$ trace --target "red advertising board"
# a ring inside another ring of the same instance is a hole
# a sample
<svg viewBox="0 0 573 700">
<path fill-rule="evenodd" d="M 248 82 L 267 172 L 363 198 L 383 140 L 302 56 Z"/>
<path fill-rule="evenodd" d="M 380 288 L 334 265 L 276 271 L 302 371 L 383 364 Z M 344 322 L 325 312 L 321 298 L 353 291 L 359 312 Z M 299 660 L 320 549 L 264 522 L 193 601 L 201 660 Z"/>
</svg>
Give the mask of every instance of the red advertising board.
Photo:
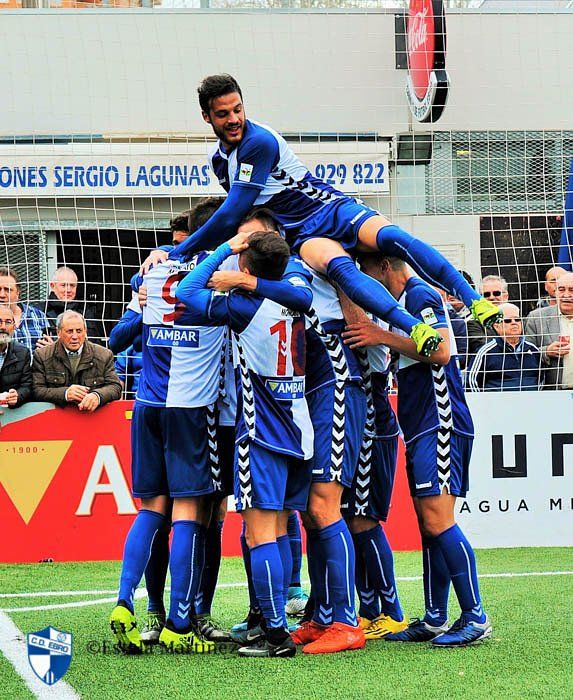
<svg viewBox="0 0 573 700">
<path fill-rule="evenodd" d="M 81 414 L 75 407 L 55 408 L 48 404 L 29 404 L 14 411 L 6 409 L 0 420 L 0 510 L 3 520 L 4 537 L 0 540 L 0 562 L 35 562 L 49 558 L 59 561 L 78 561 L 120 559 L 126 534 L 136 513 L 137 505 L 130 493 L 130 424 L 132 403 L 119 401 L 103 407 L 93 414 Z M 396 550 L 419 549 L 420 543 L 405 476 L 403 450 L 401 446 L 397 477 L 387 532 Z M 224 524 L 223 555 L 240 555 L 240 517 L 232 511 Z"/>
</svg>

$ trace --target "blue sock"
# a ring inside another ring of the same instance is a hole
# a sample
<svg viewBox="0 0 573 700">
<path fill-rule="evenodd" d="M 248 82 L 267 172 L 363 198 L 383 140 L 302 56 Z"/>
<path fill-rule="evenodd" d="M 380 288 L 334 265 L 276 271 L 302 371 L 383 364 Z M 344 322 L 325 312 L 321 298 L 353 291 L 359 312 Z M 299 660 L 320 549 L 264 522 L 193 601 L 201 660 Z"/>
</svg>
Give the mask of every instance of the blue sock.
<svg viewBox="0 0 573 700">
<path fill-rule="evenodd" d="M 352 535 L 355 547 L 355 570 L 356 588 L 360 602 L 359 609 L 359 616 L 368 620 L 372 620 L 379 616 L 381 612 L 379 596 L 372 586 L 369 580 L 365 559 L 361 551 L 355 534 Z"/>
<path fill-rule="evenodd" d="M 268 542 L 251 548 L 251 556 L 252 578 L 257 600 L 268 628 L 287 628 L 287 624 L 283 596 L 283 569 L 278 544 L 274 542 Z"/>
<path fill-rule="evenodd" d="M 283 570 L 283 601 L 286 605 L 288 594 L 289 584 L 291 580 L 292 567 L 293 563 L 290 542 L 288 534 L 278 537 L 276 541 L 278 546 Z"/>
<path fill-rule="evenodd" d="M 292 562 L 292 572 L 289 584 L 293 587 L 301 587 L 302 546 L 302 539 L 299 519 L 297 513 L 293 512 L 288 518 L 287 531 L 290 543 Z"/>
<path fill-rule="evenodd" d="M 118 600 L 124 601 L 133 614 L 133 603 L 134 593 L 143 575 L 149 559 L 154 539 L 158 531 L 165 521 L 165 517 L 161 514 L 153 511 L 142 509 L 138 514 L 129 531 L 124 546 L 123 561 L 119 587 Z"/>
<path fill-rule="evenodd" d="M 451 579 L 450 574 L 439 543 L 435 537 L 422 536 L 423 552 L 423 573 L 425 608 L 424 621 L 433 626 L 441 626 L 447 622 L 448 614 L 448 601 Z"/>
<path fill-rule="evenodd" d="M 469 308 L 473 300 L 481 298 L 479 294 L 475 291 L 453 265 L 439 252 L 433 247 L 414 237 L 396 225 L 392 224 L 379 229 L 376 240 L 379 250 L 385 255 L 399 258 L 405 261 L 415 270 L 418 275 L 431 284 L 444 289 L 463 302 Z"/>
<path fill-rule="evenodd" d="M 412 327 L 420 322 L 402 307 L 381 283 L 358 270 L 354 261 L 349 256 L 338 256 L 329 262 L 327 268 L 327 275 L 329 279 L 337 284 L 350 299 L 367 311 L 410 334 Z"/>
<path fill-rule="evenodd" d="M 165 584 L 169 562 L 169 546 L 170 522 L 168 527 L 162 527 L 157 533 L 154 539 L 149 560 L 145 569 L 145 578 L 146 588 L 148 595 L 148 612 L 165 614 L 164 599 L 164 594 Z"/>
<path fill-rule="evenodd" d="M 475 556 L 472 547 L 457 524 L 455 524 L 437 537 L 441 549 L 463 614 L 465 618 L 480 623 L 485 622 L 485 614 L 483 610 L 480 596 Z"/>
<path fill-rule="evenodd" d="M 333 609 L 328 599 L 328 593 L 325 586 L 324 573 L 324 564 L 322 558 L 322 553 L 318 539 L 318 529 L 306 529 L 307 537 L 307 558 L 309 575 L 311 586 L 310 597 L 312 609 L 307 605 L 307 609 L 311 614 L 311 619 L 322 625 L 327 625 L 332 623 L 333 613 Z"/>
<path fill-rule="evenodd" d="M 374 528 L 354 535 L 354 539 L 364 558 L 370 584 L 375 590 L 379 598 L 381 606 L 381 612 L 397 621 L 403 621 L 403 615 L 396 588 L 393 556 L 391 548 L 384 531 L 378 523 Z"/>
<path fill-rule="evenodd" d="M 260 609 L 253 583 L 252 577 L 251 560 L 251 556 L 245 535 L 245 525 L 243 522 L 243 528 L 241 533 L 240 540 L 243 561 L 247 579 L 249 599 L 249 606 L 251 611 L 255 611 Z"/>
<path fill-rule="evenodd" d="M 190 626 L 191 607 L 200 581 L 204 560 L 204 549 L 205 527 L 196 521 L 190 520 L 178 520 L 173 523 L 173 536 L 170 561 L 171 591 L 169 618 L 177 631 L 187 631 Z"/>
<path fill-rule="evenodd" d="M 320 551 L 320 556 L 323 567 L 322 575 L 325 580 L 327 599 L 334 609 L 332 621 L 354 626 L 358 625 L 354 602 L 355 576 L 355 552 L 353 542 L 345 520 L 341 519 L 317 531 L 318 540 L 317 547 Z"/>
<path fill-rule="evenodd" d="M 205 553 L 205 562 L 201 579 L 194 603 L 195 611 L 195 615 L 209 615 L 211 612 L 212 603 L 216 588 L 221 560 L 221 541 L 223 521 L 212 520 L 206 531 L 204 543 Z"/>
</svg>

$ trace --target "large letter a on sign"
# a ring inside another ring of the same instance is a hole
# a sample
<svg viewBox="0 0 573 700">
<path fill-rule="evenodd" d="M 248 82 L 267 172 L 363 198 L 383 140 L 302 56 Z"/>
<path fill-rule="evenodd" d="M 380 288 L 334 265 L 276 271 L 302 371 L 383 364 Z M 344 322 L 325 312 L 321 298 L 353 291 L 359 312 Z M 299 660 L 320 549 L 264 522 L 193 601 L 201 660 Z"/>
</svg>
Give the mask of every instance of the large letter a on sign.
<svg viewBox="0 0 573 700">
<path fill-rule="evenodd" d="M 119 515 L 137 513 L 116 452 L 114 447 L 110 445 L 103 445 L 98 448 L 96 455 L 81 498 L 76 515 L 91 515 L 95 496 L 99 494 L 112 494 L 115 499 Z M 101 483 L 101 477 L 105 470 L 110 483 Z"/>
</svg>

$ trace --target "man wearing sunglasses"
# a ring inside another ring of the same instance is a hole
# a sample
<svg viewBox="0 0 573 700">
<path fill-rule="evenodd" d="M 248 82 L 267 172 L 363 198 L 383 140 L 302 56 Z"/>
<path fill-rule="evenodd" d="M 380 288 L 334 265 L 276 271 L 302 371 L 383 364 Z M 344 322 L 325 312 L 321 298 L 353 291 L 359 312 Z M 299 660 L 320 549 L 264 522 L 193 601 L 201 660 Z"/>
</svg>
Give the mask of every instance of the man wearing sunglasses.
<svg viewBox="0 0 573 700">
<path fill-rule="evenodd" d="M 503 277 L 495 275 L 489 275 L 483 278 L 479 286 L 479 290 L 483 297 L 487 299 L 497 306 L 509 301 L 508 285 L 506 281 Z M 494 329 L 486 330 L 478 323 L 472 320 L 467 320 L 468 344 L 468 353 L 471 357 L 487 342 L 498 335 Z"/>
<path fill-rule="evenodd" d="M 515 391 L 538 390 L 542 385 L 545 372 L 540 351 L 534 344 L 524 339 L 523 326 L 519 308 L 512 303 L 503 303 L 500 307 L 504 315 L 503 322 L 494 325 L 498 336 L 487 342 L 477 351 L 467 375 L 467 388 L 472 391 Z"/>
</svg>

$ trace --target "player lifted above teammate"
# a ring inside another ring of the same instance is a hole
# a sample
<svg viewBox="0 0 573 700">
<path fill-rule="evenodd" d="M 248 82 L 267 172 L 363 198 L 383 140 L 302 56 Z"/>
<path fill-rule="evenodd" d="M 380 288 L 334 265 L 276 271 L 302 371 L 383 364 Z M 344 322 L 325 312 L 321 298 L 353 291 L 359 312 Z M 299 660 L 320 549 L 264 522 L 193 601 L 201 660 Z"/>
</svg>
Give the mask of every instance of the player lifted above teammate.
<svg viewBox="0 0 573 700">
<path fill-rule="evenodd" d="M 416 239 L 358 200 L 347 196 L 311 174 L 295 155 L 283 138 L 270 128 L 246 118 L 240 87 L 233 77 L 223 74 L 205 77 L 198 89 L 203 118 L 212 128 L 219 140 L 210 155 L 210 163 L 220 183 L 229 194 L 225 202 L 208 223 L 178 247 L 177 254 L 187 254 L 212 247 L 234 235 L 238 223 L 255 206 L 263 205 L 270 209 L 284 230 L 289 244 L 312 267 L 338 284 L 354 302 L 409 334 L 416 343 L 417 350 L 427 356 L 437 349 L 442 337 L 431 327 L 415 318 L 395 301 L 379 283 L 361 273 L 348 253 L 357 249 L 382 252 L 405 260 L 428 281 L 463 300 L 480 322 L 489 326 L 497 319 L 499 311 L 489 302 L 480 298 L 451 264 L 432 247 Z M 161 258 L 161 253 L 155 253 L 154 261 Z"/>
</svg>

